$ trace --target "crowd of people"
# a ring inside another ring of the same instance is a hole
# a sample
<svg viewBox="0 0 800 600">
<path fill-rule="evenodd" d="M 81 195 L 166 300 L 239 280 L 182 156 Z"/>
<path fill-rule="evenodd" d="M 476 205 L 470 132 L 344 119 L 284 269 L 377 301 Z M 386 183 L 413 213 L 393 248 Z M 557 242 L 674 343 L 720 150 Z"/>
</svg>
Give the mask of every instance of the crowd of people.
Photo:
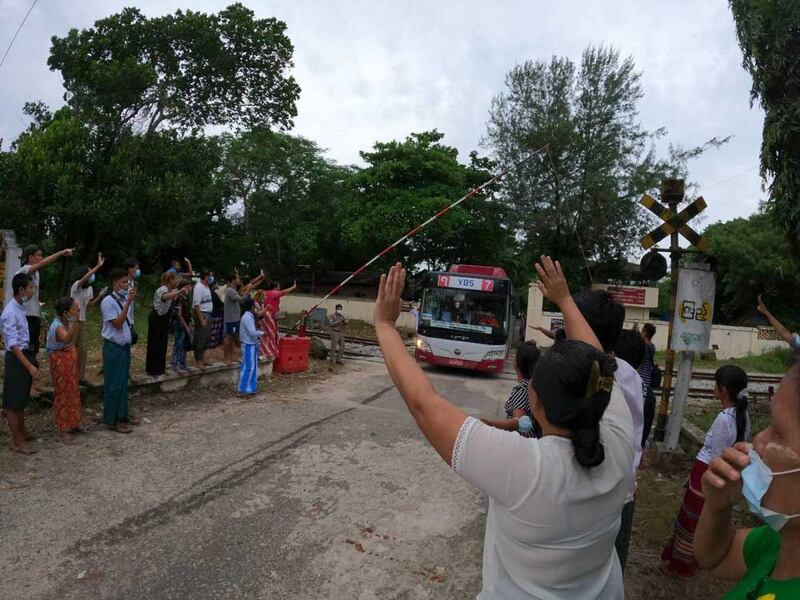
<svg viewBox="0 0 800 600">
<path fill-rule="evenodd" d="M 240 365 L 237 393 L 246 397 L 257 393 L 258 361 L 277 358 L 281 298 L 297 289 L 295 284 L 283 290 L 276 281 L 265 286 L 266 273 L 244 281 L 236 271 L 227 278 L 227 286 L 217 290 L 215 273 L 205 268 L 195 274 L 190 260 L 172 260 L 154 294 L 146 323 L 147 332 L 145 372 L 154 379 L 166 374 L 169 339 L 173 340 L 170 367 L 173 372 L 184 375 L 211 365 L 207 350 L 222 345 L 225 364 Z M 139 342 L 136 311 L 141 271 L 138 259 L 129 258 L 107 272 L 108 286 L 94 294 L 97 275 L 107 261 L 99 254 L 95 266 L 79 266 L 74 272 L 68 295 L 58 297 L 54 305 L 55 316 L 46 328 L 46 349 L 51 374 L 55 423 L 60 439 L 66 444 L 76 443 L 75 434 L 84 433 L 80 386 L 87 383 L 87 318 L 93 307 L 99 305 L 102 323 L 103 422 L 114 432 L 130 433 L 139 420 L 130 410 L 128 386 L 131 372 L 131 348 Z M 5 347 L 3 387 L 3 410 L 12 438 L 11 449 L 22 454 L 35 453 L 23 415 L 34 385 L 40 380 L 39 359 L 42 319 L 40 296 L 40 271 L 75 252 L 68 248 L 46 257 L 37 245 L 26 246 L 21 257 L 22 266 L 12 278 L 12 297 L 6 302 L 0 319 Z M 339 306 L 329 320 L 334 350 L 331 359 L 341 363 L 344 345 L 343 333 L 346 322 Z M 194 352 L 194 367 L 187 365 L 187 353 Z"/>
<path fill-rule="evenodd" d="M 539 289 L 563 313 L 564 329 L 544 332 L 555 341 L 547 350 L 527 341 L 519 346 L 515 360 L 517 381 L 505 406 L 505 419 L 476 419 L 442 397 L 408 352 L 396 328 L 406 274 L 399 263 L 382 277 L 374 314 L 375 330 L 391 377 L 423 434 L 452 469 L 489 496 L 480 598 L 624 598 L 623 582 L 635 507 L 637 472 L 653 421 L 659 373 L 655 360 L 654 327 L 648 323 L 639 331 L 624 329 L 624 307 L 606 292 L 585 290 L 572 295 L 559 263 L 543 256 L 537 267 Z M 737 583 L 726 599 L 800 598 L 800 357 L 780 383 L 771 403 L 771 424 L 751 441 L 747 374 L 738 366 L 726 365 L 716 371 L 714 393 L 720 409 L 695 460 L 674 529 L 662 552 L 661 570 L 671 576 L 688 578 L 702 567 Z M 162 277 L 147 319 L 147 374 L 157 377 L 166 373 L 169 336 L 173 336 L 172 370 L 187 372 L 187 352 L 193 351 L 197 368 L 208 366 L 207 348 L 223 343 L 225 361 L 240 364 L 238 392 L 245 397 L 257 392 L 258 359 L 276 356 L 281 297 L 295 290 L 272 283 L 263 290 L 264 272 L 250 280 L 231 273 L 222 297 L 215 291 L 215 273 L 202 268 L 195 278 L 190 261 L 174 261 Z M 45 337 L 54 390 L 54 420 L 65 444 L 82 428 L 80 381 L 86 376 L 86 313 L 99 303 L 102 319 L 104 395 L 103 422 L 114 432 L 129 433 L 138 420 L 130 411 L 128 391 L 132 345 L 137 343 L 136 308 L 140 267 L 134 258 L 107 272 L 109 285 L 95 297 L 92 286 L 105 262 L 99 255 L 96 265 L 77 268 L 68 296 L 59 297 Z M 6 347 L 2 407 L 12 435 L 12 449 L 23 454 L 34 453 L 23 413 L 38 371 L 40 329 L 39 278 L 41 269 L 74 252 L 68 248 L 45 258 L 39 248 L 25 247 L 22 266 L 12 281 L 13 294 L 0 317 Z M 345 318 L 339 304 L 327 321 L 332 334 L 331 361 L 342 361 Z M 733 526 L 733 506 L 743 497 L 765 526 L 746 529 Z M 800 349 L 800 337 L 778 322 L 759 299 L 759 308 L 794 349 Z"/>
<path fill-rule="evenodd" d="M 407 353 L 395 326 L 400 310 L 405 271 L 399 263 L 381 278 L 374 323 L 389 373 L 424 436 L 450 467 L 489 497 L 483 557 L 483 588 L 477 598 L 552 598 L 623 599 L 623 578 L 635 504 L 636 474 L 654 417 L 654 386 L 658 387 L 652 324 L 640 331 L 623 330 L 624 308 L 605 291 L 584 291 L 572 296 L 559 263 L 545 256 L 536 266 L 540 291 L 564 314 L 564 330 L 546 333 L 555 340 L 551 348 L 543 350 L 530 341 L 520 346 L 516 359 L 517 382 L 506 405 L 506 419 L 475 419 L 438 394 L 426 374 Z M 717 370 L 715 392 L 721 408 L 698 454 L 673 534 L 662 554 L 662 571 L 676 577 L 691 577 L 700 565 L 717 576 L 738 582 L 726 596 L 727 600 L 800 598 L 800 403 L 800 356 L 780 383 L 771 405 L 771 424 L 750 443 L 746 373 L 732 364 Z M 766 525 L 750 529 L 733 526 L 733 507 L 742 497 Z M 792 344 L 800 339 L 787 331 L 786 339 Z M 535 425 L 531 428 L 522 426 L 530 419 Z"/>
</svg>

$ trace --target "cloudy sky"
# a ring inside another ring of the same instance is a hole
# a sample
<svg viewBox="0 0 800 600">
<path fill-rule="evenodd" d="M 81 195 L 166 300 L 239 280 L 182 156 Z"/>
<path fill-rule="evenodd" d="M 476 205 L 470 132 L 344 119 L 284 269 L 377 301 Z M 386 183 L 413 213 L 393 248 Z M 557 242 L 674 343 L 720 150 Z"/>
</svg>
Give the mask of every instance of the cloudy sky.
<svg viewBox="0 0 800 600">
<path fill-rule="evenodd" d="M 730 143 L 690 163 L 690 178 L 698 183 L 709 205 L 705 224 L 752 213 L 763 195 L 757 166 L 763 113 L 749 105 L 750 77 L 743 71 L 732 19 L 725 0 L 642 2 L 638 0 L 586 0 L 555 3 L 538 0 L 495 1 L 449 0 L 362 1 L 250 0 L 243 2 L 261 16 L 275 16 L 285 21 L 295 49 L 295 76 L 302 88 L 294 132 L 315 140 L 340 162 L 359 163 L 359 153 L 377 140 L 402 139 L 410 132 L 437 128 L 446 134 L 445 141 L 459 149 L 463 157 L 480 145 L 492 97 L 502 90 L 505 72 L 520 62 L 562 54 L 577 60 L 587 44 L 609 44 L 632 56 L 643 75 L 644 98 L 640 104 L 641 121 L 647 129 L 667 127 L 670 142 L 688 147 L 714 137 L 733 136 Z M 127 5 L 135 4 L 147 15 L 163 14 L 182 8 L 215 12 L 231 2 L 193 1 L 39 0 L 0 70 L 0 135 L 6 147 L 26 125 L 21 106 L 27 100 L 42 100 L 54 107 L 63 103 L 60 74 L 50 72 L 46 64 L 51 35 L 64 35 L 71 27 L 84 28 Z M 0 0 L 0 52 L 4 51 L 32 0 Z"/>
</svg>

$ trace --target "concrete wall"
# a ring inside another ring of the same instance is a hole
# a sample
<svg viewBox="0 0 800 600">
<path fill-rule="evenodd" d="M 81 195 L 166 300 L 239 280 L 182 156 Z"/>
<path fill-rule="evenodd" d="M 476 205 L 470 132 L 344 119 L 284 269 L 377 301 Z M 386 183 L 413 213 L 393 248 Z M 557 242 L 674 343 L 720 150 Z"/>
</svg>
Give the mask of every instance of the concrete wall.
<svg viewBox="0 0 800 600">
<path fill-rule="evenodd" d="M 772 328 L 755 328 L 719 325 L 713 325 L 711 335 L 711 349 L 715 352 L 718 359 L 724 360 L 752 355 L 759 355 L 777 348 L 786 347 L 785 343 L 776 334 Z M 529 288 L 526 339 L 532 339 L 542 346 L 548 346 L 552 343 L 550 339 L 531 328 L 538 325 L 550 329 L 552 321 L 562 319 L 561 313 L 543 312 L 542 307 L 543 299 L 541 294 L 535 286 Z M 646 321 L 656 326 L 656 334 L 653 340 L 657 349 L 662 350 L 667 348 L 668 322 L 649 319 L 640 319 L 630 320 L 627 312 L 625 328 L 631 329 L 636 322 L 640 328 Z"/>
<path fill-rule="evenodd" d="M 321 306 L 330 314 L 334 311 L 337 304 L 342 304 L 345 317 L 373 323 L 374 300 L 355 298 L 334 297 L 325 301 Z M 282 297 L 281 302 L 281 310 L 292 313 L 298 313 L 309 309 L 320 301 L 323 297 L 303 294 L 292 294 Z M 416 319 L 410 312 L 402 312 L 398 321 L 398 326 L 416 331 Z"/>
<path fill-rule="evenodd" d="M 14 232 L 10 230 L 0 230 L 0 243 L 3 247 L 5 258 L 1 285 L 2 285 L 3 294 L 0 298 L 0 307 L 4 306 L 5 299 L 13 297 L 12 286 L 11 287 L 13 277 L 20 267 L 20 262 L 21 250 L 17 244 L 16 238 Z"/>
</svg>

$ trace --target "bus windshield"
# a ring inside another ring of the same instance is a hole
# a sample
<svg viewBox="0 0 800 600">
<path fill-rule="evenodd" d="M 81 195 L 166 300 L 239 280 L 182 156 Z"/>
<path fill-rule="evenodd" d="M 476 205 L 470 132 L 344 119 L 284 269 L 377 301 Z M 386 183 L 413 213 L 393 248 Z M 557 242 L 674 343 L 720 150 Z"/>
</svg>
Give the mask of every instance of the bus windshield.
<svg viewBox="0 0 800 600">
<path fill-rule="evenodd" d="M 507 309 L 508 297 L 504 295 L 469 290 L 446 288 L 428 288 L 424 292 L 419 319 L 420 331 L 432 329 L 461 334 L 475 334 L 469 337 L 477 337 L 476 341 L 484 340 L 489 343 L 496 343 L 487 338 L 504 340 L 507 333 Z M 425 331 L 429 336 L 432 331 Z"/>
</svg>

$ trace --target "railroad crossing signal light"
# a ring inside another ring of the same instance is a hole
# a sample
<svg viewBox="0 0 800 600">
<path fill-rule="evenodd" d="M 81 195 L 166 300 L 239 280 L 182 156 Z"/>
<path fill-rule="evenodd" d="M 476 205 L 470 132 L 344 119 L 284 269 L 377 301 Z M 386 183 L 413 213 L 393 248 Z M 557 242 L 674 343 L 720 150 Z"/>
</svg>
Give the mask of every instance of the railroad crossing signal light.
<svg viewBox="0 0 800 600">
<path fill-rule="evenodd" d="M 641 243 L 644 249 L 649 249 L 663 239 L 676 231 L 702 252 L 707 252 L 709 247 L 707 239 L 695 231 L 687 224 L 688 220 L 702 212 L 707 206 L 705 201 L 701 196 L 676 214 L 650 196 L 646 194 L 641 198 L 640 203 L 665 222 L 642 238 Z"/>
</svg>

